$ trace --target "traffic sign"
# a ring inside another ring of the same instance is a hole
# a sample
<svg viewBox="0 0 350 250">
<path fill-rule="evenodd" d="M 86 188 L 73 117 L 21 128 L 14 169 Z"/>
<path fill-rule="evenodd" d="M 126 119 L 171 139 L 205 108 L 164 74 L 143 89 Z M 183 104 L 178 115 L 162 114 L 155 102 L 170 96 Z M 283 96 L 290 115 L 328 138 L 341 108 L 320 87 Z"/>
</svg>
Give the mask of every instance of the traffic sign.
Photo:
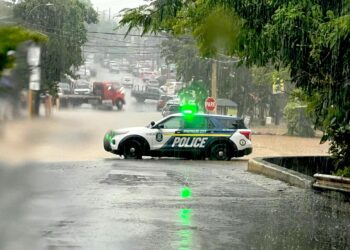
<svg viewBox="0 0 350 250">
<path fill-rule="evenodd" d="M 214 111 L 217 105 L 216 100 L 212 97 L 208 97 L 205 102 L 205 107 L 207 111 Z"/>
</svg>

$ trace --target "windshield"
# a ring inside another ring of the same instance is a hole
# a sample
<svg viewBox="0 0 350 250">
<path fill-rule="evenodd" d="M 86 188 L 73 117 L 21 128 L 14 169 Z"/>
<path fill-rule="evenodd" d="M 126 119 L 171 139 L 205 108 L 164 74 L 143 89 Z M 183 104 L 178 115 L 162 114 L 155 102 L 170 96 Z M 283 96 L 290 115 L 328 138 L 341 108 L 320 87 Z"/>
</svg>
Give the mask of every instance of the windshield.
<svg viewBox="0 0 350 250">
<path fill-rule="evenodd" d="M 344 0 L 30 0 L 0 0 L 0 232 L 0 249 L 219 249 L 350 249 L 350 97 L 350 0 Z"/>
<path fill-rule="evenodd" d="M 89 84 L 85 83 L 77 83 L 76 88 L 81 88 L 81 89 L 85 88 L 89 88 Z"/>
</svg>

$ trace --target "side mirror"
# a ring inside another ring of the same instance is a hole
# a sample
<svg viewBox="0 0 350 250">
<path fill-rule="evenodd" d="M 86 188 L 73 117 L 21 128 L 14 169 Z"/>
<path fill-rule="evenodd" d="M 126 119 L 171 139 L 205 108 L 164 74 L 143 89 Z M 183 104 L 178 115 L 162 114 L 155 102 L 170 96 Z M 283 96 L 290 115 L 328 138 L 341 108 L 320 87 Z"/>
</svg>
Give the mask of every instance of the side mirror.
<svg viewBox="0 0 350 250">
<path fill-rule="evenodd" d="M 150 124 L 152 128 L 155 124 L 155 123 L 153 120 Z"/>
</svg>

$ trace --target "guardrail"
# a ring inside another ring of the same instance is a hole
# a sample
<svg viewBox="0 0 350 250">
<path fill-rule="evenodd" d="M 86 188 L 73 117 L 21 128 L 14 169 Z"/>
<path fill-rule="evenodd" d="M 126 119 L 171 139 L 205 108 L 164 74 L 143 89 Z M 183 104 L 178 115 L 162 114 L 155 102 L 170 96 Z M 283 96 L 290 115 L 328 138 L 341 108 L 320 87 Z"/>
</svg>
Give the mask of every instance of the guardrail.
<svg viewBox="0 0 350 250">
<path fill-rule="evenodd" d="M 312 184 L 313 188 L 325 190 L 338 191 L 344 193 L 350 194 L 350 178 L 336 176 L 320 174 L 315 174 L 313 177 L 315 178 L 315 182 Z"/>
</svg>

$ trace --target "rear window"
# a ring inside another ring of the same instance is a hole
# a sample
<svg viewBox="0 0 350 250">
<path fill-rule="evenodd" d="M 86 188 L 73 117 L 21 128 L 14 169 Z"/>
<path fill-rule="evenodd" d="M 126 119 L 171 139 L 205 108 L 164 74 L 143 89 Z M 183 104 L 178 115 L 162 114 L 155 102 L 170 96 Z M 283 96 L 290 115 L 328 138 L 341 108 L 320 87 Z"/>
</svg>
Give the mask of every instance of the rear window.
<svg viewBox="0 0 350 250">
<path fill-rule="evenodd" d="M 242 119 L 232 118 L 217 118 L 224 129 L 246 129 L 246 127 Z"/>
</svg>

